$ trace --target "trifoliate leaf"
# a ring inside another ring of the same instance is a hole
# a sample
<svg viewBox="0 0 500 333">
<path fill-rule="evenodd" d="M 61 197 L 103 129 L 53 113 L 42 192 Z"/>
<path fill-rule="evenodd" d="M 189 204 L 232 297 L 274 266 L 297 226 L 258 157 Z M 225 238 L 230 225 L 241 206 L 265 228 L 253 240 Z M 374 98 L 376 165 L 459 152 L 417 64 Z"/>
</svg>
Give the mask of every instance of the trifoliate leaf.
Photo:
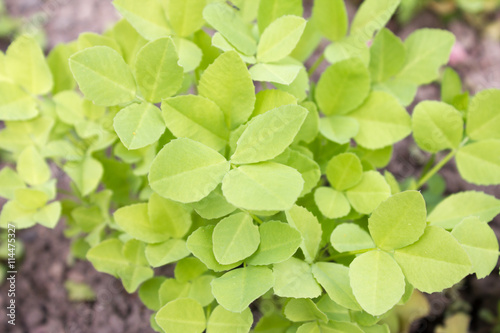
<svg viewBox="0 0 500 333">
<path fill-rule="evenodd" d="M 320 187 L 316 189 L 314 195 L 314 199 L 317 206 L 321 213 L 326 217 L 331 219 L 340 218 L 345 216 L 351 211 L 351 207 L 344 193 L 333 189 L 329 187 Z"/>
<path fill-rule="evenodd" d="M 354 187 L 347 190 L 346 195 L 353 208 L 360 213 L 365 214 L 370 214 L 379 204 L 387 199 L 390 195 L 391 191 L 389 186 L 382 175 L 375 171 L 368 171 L 363 173 L 361 181 Z"/>
<path fill-rule="evenodd" d="M 195 300 L 187 298 L 181 298 L 168 303 L 157 312 L 155 319 L 158 324 L 164 331 L 169 332 L 201 333 L 206 329 L 206 321 L 205 314 L 201 305 Z"/>
<path fill-rule="evenodd" d="M 334 115 L 333 116 L 325 117 L 319 119 L 319 130 L 322 135 L 329 140 L 336 143 L 341 144 L 346 144 L 359 133 L 359 124 L 357 120 L 351 117 Z"/>
<path fill-rule="evenodd" d="M 327 165 L 326 173 L 327 179 L 334 188 L 340 191 L 343 191 L 352 187 L 359 183 L 363 175 L 363 170 L 360 159 L 353 153 L 345 153 L 334 156 Z"/>
<path fill-rule="evenodd" d="M 398 74 L 404 65 L 406 57 L 406 51 L 403 42 L 388 29 L 383 28 L 376 36 L 370 49 L 370 64 L 369 68 L 373 82 L 383 82 L 395 75 Z"/>
<path fill-rule="evenodd" d="M 314 298 L 320 296 L 321 292 L 321 288 L 313 277 L 311 265 L 299 259 L 292 257 L 286 261 L 273 265 L 273 274 L 275 279 L 274 292 L 277 296 L 283 297 L 300 298 Z"/>
<path fill-rule="evenodd" d="M 333 247 L 339 252 L 358 251 L 356 250 L 370 249 L 375 247 L 374 243 L 368 232 L 363 229 L 356 224 L 352 223 L 344 223 L 337 226 L 333 231 L 330 237 L 330 241 Z"/>
</svg>

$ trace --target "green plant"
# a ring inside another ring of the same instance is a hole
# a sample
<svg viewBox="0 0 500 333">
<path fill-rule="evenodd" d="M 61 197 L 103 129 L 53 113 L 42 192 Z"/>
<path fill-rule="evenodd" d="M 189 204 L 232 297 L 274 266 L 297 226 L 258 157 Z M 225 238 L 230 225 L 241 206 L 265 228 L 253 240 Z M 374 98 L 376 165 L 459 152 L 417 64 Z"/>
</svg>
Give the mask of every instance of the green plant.
<svg viewBox="0 0 500 333">
<path fill-rule="evenodd" d="M 383 27 L 397 9 L 399 0 L 365 0 L 349 27 L 344 1 L 315 0 L 311 20 L 302 19 L 302 1 L 204 1 L 114 0 L 114 5 L 125 18 L 103 35 L 84 33 L 75 42 L 59 45 L 45 58 L 32 37 L 19 37 L 0 58 L 0 117 L 6 125 L 0 132 L 0 148 L 10 152 L 17 171 L 5 166 L 0 173 L 0 195 L 8 199 L 0 215 L 0 224 L 14 223 L 19 229 L 38 224 L 54 228 L 62 214 L 67 218 L 66 236 L 73 238 L 73 255 L 90 260 L 96 269 L 121 279 L 128 292 L 138 291 L 145 305 L 155 311 L 150 324 L 159 332 L 248 332 L 253 323 L 252 311 L 262 313 L 254 332 L 387 332 L 394 327 L 395 306 L 407 302 L 415 289 L 436 293 L 457 283 L 473 272 L 481 279 L 492 271 L 498 259 L 498 241 L 488 224 L 500 211 L 500 200 L 478 191 L 462 192 L 445 198 L 428 214 L 420 189 L 454 156 L 460 173 L 469 182 L 484 185 L 500 183 L 499 90 L 487 90 L 470 99 L 462 90 L 460 78 L 449 68 L 443 78 L 443 102 L 425 101 L 416 107 L 411 118 L 404 108 L 413 102 L 418 87 L 440 79 L 439 69 L 447 63 L 455 38 L 449 31 L 419 29 L 404 42 Z M 419 148 L 434 155 L 421 177 L 410 181 L 403 192 L 392 173 L 384 170 L 392 155 L 392 146 L 412 133 Z M 65 198 L 57 201 L 56 180 L 51 177 L 52 162 L 71 179 L 71 188 L 59 191 Z M 324 37 L 332 42 L 308 72 L 304 65 Z M 154 276 L 153 268 L 175 263 L 175 277 Z M 317 83 L 309 79 L 325 59 L 330 63 Z M 263 88 L 256 94 L 256 80 Z"/>
</svg>

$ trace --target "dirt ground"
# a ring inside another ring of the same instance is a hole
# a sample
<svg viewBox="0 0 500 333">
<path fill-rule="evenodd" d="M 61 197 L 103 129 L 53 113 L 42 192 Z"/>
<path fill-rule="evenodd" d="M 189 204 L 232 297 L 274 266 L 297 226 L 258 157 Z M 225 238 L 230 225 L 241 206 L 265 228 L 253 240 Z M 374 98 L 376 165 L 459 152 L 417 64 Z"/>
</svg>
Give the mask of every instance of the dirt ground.
<svg viewBox="0 0 500 333">
<path fill-rule="evenodd" d="M 153 332 L 149 325 L 150 311 L 143 306 L 136 294 L 130 295 L 123 289 L 121 282 L 108 275 L 96 272 L 90 263 L 85 261 L 68 262 L 70 242 L 63 236 L 64 224 L 60 223 L 54 231 L 39 226 L 22 232 L 17 235 L 26 245 L 25 258 L 18 270 L 17 281 L 17 324 L 15 328 L 5 324 L 6 306 L 6 285 L 0 286 L 0 332 L 28 333 L 124 333 Z M 48 49 L 58 43 L 73 40 L 83 31 L 102 32 L 118 18 L 110 0 L 6 0 L 7 8 L 12 15 L 21 17 L 35 29 L 42 28 L 46 31 Z M 443 23 L 433 14 L 424 12 L 403 28 L 392 22 L 390 27 L 404 38 L 417 28 L 426 27 L 447 28 L 457 36 L 461 56 L 453 60 L 452 66 L 465 78 L 466 87 L 474 92 L 487 88 L 500 88 L 500 41 L 487 37 L 460 20 Z M 413 332 L 433 332 L 435 325 L 440 323 L 451 307 L 464 306 L 473 316 L 471 332 L 482 333 L 490 332 L 491 328 L 479 319 L 478 313 L 482 308 L 495 309 L 500 297 L 500 280 L 497 269 L 490 277 L 480 280 L 469 278 L 451 292 L 430 297 L 432 315 L 414 324 Z M 396 145 L 393 158 L 388 169 L 401 179 L 412 174 L 417 174 L 422 167 L 422 161 L 417 154 L 412 153 L 413 141 L 409 138 Z M 500 199 L 500 187 L 479 187 L 468 184 L 459 177 L 454 163 L 450 163 L 441 172 L 447 182 L 447 193 L 478 188 Z M 83 282 L 91 286 L 97 296 L 95 301 L 75 303 L 69 301 L 63 284 L 67 279 L 77 282 Z M 420 89 L 417 99 L 439 99 L 439 89 L 437 85 L 430 85 Z M 500 237 L 500 218 L 491 224 Z M 350 6 L 349 11 L 352 15 L 354 6 Z M 495 18 L 500 21 L 500 12 Z"/>
</svg>

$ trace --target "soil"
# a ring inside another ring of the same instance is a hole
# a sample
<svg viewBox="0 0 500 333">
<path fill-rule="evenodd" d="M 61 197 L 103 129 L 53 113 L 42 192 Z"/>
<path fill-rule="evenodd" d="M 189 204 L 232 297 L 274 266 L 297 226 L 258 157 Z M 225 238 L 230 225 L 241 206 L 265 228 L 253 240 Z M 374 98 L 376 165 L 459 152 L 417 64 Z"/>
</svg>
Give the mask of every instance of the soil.
<svg viewBox="0 0 500 333">
<path fill-rule="evenodd" d="M 108 275 L 97 272 L 89 262 L 69 260 L 70 241 L 63 236 L 64 223 L 60 223 L 54 231 L 38 226 L 18 233 L 17 237 L 25 243 L 26 251 L 24 259 L 18 268 L 16 287 L 17 325 L 13 327 L 5 323 L 7 284 L 0 286 L 0 332 L 25 333 L 85 333 L 89 332 L 122 333 L 153 332 L 149 325 L 150 311 L 144 307 L 137 295 L 126 293 L 120 281 Z M 60 42 L 66 42 L 77 38 L 79 33 L 86 31 L 102 32 L 118 18 L 110 0 L 4 0 L 11 15 L 20 17 L 36 29 L 42 28 L 46 31 L 48 49 Z M 466 88 L 474 92 L 487 88 L 500 88 L 500 42 L 479 32 L 460 19 L 445 23 L 432 13 L 424 12 L 403 28 L 393 21 L 388 26 L 403 38 L 418 28 L 427 27 L 445 28 L 456 34 L 461 55 L 451 63 L 465 80 Z M 470 332 L 483 333 L 491 332 L 491 326 L 481 320 L 478 314 L 482 309 L 489 309 L 496 315 L 497 304 L 500 299 L 500 280 L 497 269 L 487 278 L 478 280 L 470 276 L 460 285 L 444 293 L 429 295 L 431 311 L 429 316 L 413 324 L 412 332 L 434 332 L 434 328 L 443 322 L 446 315 L 461 310 L 469 313 L 472 318 Z M 399 180 L 419 173 L 425 162 L 421 153 L 415 153 L 415 143 L 409 138 L 397 144 L 389 168 Z M 500 186 L 480 187 L 474 186 L 462 180 L 452 161 L 441 172 L 447 183 L 446 193 L 475 189 L 481 190 L 500 198 Z M 74 303 L 69 301 L 64 284 L 67 279 L 76 282 L 82 282 L 91 286 L 97 296 L 95 301 Z M 439 87 L 432 84 L 419 89 L 417 100 L 430 99 L 439 100 Z M 500 220 L 498 216 L 491 224 L 500 239 Z M 355 5 L 349 4 L 348 9 L 350 16 L 355 12 Z M 500 11 L 495 20 L 500 21 Z"/>
</svg>

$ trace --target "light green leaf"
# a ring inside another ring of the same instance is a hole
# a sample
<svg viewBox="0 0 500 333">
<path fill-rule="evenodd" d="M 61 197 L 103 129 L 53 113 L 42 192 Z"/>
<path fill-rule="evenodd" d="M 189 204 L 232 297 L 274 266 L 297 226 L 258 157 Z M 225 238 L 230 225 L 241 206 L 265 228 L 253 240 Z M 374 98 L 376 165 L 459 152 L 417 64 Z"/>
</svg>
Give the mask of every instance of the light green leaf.
<svg viewBox="0 0 500 333">
<path fill-rule="evenodd" d="M 37 211 L 33 216 L 36 222 L 48 228 L 54 229 L 58 222 L 61 216 L 62 208 L 61 203 L 58 201 L 49 204 Z"/>
<path fill-rule="evenodd" d="M 214 299 L 211 290 L 211 283 L 214 278 L 212 275 L 203 275 L 198 277 L 191 282 L 184 282 L 182 283 L 173 279 L 167 279 L 160 288 L 159 293 L 160 302 L 162 305 L 177 299 L 186 297 L 197 301 L 204 307 L 210 304 Z"/>
<path fill-rule="evenodd" d="M 132 26 L 146 39 L 151 40 L 167 36 L 172 34 L 172 32 L 165 17 L 164 10 L 160 2 L 153 0 L 147 0 L 140 2 L 133 0 L 114 0 L 113 4 L 115 7 Z"/>
<path fill-rule="evenodd" d="M 419 29 L 408 37 L 404 43 L 407 53 L 406 61 L 404 67 L 396 77 L 420 85 L 429 83 L 435 80 L 439 77 L 438 71 L 441 66 L 447 63 L 453 46 L 455 42 L 455 36 L 450 32 L 437 29 Z"/>
<path fill-rule="evenodd" d="M 459 149 L 456 158 L 457 167 L 461 176 L 467 181 L 477 185 L 493 185 L 500 184 L 500 140 L 492 140 L 485 140 L 473 143 Z"/>
<path fill-rule="evenodd" d="M 26 186 L 24 182 L 18 174 L 14 170 L 9 167 L 4 166 L 0 171 L 0 196 L 7 199 L 14 199 L 14 197 L 16 190 L 26 188 Z"/>
<path fill-rule="evenodd" d="M 396 305 L 403 295 L 405 291 L 405 278 L 401 269 L 391 256 L 384 251 L 374 250 L 363 254 L 354 259 L 350 266 L 349 275 L 353 292 L 357 300 L 364 310 L 370 314 L 376 316 L 380 315 L 390 310 Z"/>
<path fill-rule="evenodd" d="M 241 313 L 255 300 L 267 292 L 274 284 L 273 272 L 269 268 L 249 266 L 250 267 L 239 268 L 231 271 L 212 281 L 212 291 L 218 303 L 227 310 L 233 312 Z"/>
<path fill-rule="evenodd" d="M 159 109 L 154 105 L 147 103 L 142 103 L 140 104 L 133 104 L 123 109 L 115 116 L 113 125 L 116 132 L 125 147 L 131 150 L 145 147 L 156 142 L 165 131 L 165 122 Z"/>
<path fill-rule="evenodd" d="M 275 295 L 282 297 L 303 298 L 314 298 L 321 295 L 321 289 L 313 276 L 311 267 L 308 263 L 293 257 L 286 261 L 273 265 L 273 274 L 275 279 L 274 290 Z"/>
<path fill-rule="evenodd" d="M 333 157 L 329 162 L 327 166 L 326 173 L 327 178 L 332 187 L 340 191 L 343 191 L 352 187 L 359 183 L 363 175 L 363 168 L 360 160 L 354 153 L 343 153 Z"/>
<path fill-rule="evenodd" d="M 246 263 L 250 265 L 267 265 L 282 262 L 290 258 L 297 250 L 302 242 L 302 238 L 300 232 L 285 223 L 278 221 L 268 221 L 259 226 L 260 240 L 260 244 L 256 252 L 251 257 L 246 260 Z"/>
<path fill-rule="evenodd" d="M 152 189 L 163 197 L 184 203 L 196 202 L 202 199 L 215 189 L 229 169 L 229 164 L 224 157 L 214 150 L 202 144 L 187 138 L 182 138 L 170 142 L 159 152 L 152 164 L 149 175 L 149 182 Z"/>
<path fill-rule="evenodd" d="M 215 3 L 207 5 L 203 12 L 203 16 L 205 19 L 212 27 L 223 35 L 227 41 L 235 47 L 245 55 L 253 55 L 256 51 L 256 42 L 251 33 L 247 25 L 235 11 L 235 9 L 231 8 L 227 3 Z"/>
<path fill-rule="evenodd" d="M 481 192 L 473 191 L 467 191 L 451 195 L 439 203 L 428 216 L 428 220 L 432 225 L 439 226 L 446 229 L 452 229 L 465 218 L 474 216 L 479 218 L 483 222 L 489 222 L 500 213 L 500 201 L 493 196 Z"/>
<path fill-rule="evenodd" d="M 223 179 L 222 190 L 228 202 L 237 207 L 245 209 L 261 211 L 286 210 L 291 208 L 299 196 L 303 188 L 304 181 L 298 171 L 287 166 L 272 162 L 266 162 L 253 165 L 247 165 L 241 166 L 230 171 Z"/>
<path fill-rule="evenodd" d="M 224 38 L 224 36 L 218 32 L 217 32 L 213 35 L 212 40 L 212 45 L 217 48 L 218 48 L 224 52 L 230 51 L 234 51 L 238 53 L 238 54 L 245 63 L 251 64 L 255 64 L 256 60 L 255 56 L 251 55 L 249 56 L 245 55 L 240 52 Z"/>
<path fill-rule="evenodd" d="M 318 0 L 314 2 L 312 13 L 312 21 L 326 38 L 332 41 L 337 41 L 345 37 L 348 29 L 348 17 L 344 1 L 340 0 Z"/>
<path fill-rule="evenodd" d="M 408 113 L 395 97 L 384 92 L 374 90 L 360 107 L 349 115 L 354 118 L 359 122 L 360 128 L 359 132 L 354 138 L 359 145 L 369 149 L 379 149 L 395 143 L 403 139 L 411 133 L 411 119 Z M 384 109 L 384 112 L 379 111 Z"/>
<path fill-rule="evenodd" d="M 386 250 L 392 250 L 404 247 L 417 241 L 422 235 L 426 226 L 426 204 L 421 193 L 417 191 L 406 191 L 394 195 L 379 205 L 373 212 L 368 221 L 368 227 L 375 243 L 380 248 Z"/>
<path fill-rule="evenodd" d="M 401 105 L 408 107 L 414 100 L 416 96 L 417 92 L 419 86 L 415 83 L 404 81 L 404 79 L 393 79 L 388 80 L 384 82 L 380 82 L 376 83 L 372 87 L 374 91 L 383 91 L 392 95 L 397 98 Z"/>
<path fill-rule="evenodd" d="M 264 161 L 272 159 L 282 153 L 292 142 L 303 124 L 308 112 L 305 108 L 295 105 L 285 105 L 267 112 L 254 118 L 249 124 L 238 140 L 235 152 L 231 158 L 231 162 L 237 164 L 246 164 Z"/>
<path fill-rule="evenodd" d="M 76 162 L 71 162 L 66 164 L 63 169 L 75 184 L 83 196 L 86 196 L 95 190 L 99 184 L 101 180 L 103 173 L 103 168 L 100 162 L 89 156 L 86 156 L 82 161 Z"/>
<path fill-rule="evenodd" d="M 225 309 L 221 306 L 217 306 L 213 311 L 208 321 L 207 329 L 207 333 L 248 333 L 253 323 L 253 316 L 251 311 L 248 307 L 242 313 L 237 313 L 231 312 Z"/>
<path fill-rule="evenodd" d="M 446 103 L 453 105 L 453 101 L 458 95 L 462 94 L 463 88 L 461 79 L 459 75 L 455 70 L 450 67 L 446 67 L 443 73 L 441 84 L 441 100 Z"/>
<path fill-rule="evenodd" d="M 17 171 L 21 179 L 28 184 L 33 186 L 40 185 L 46 182 L 50 179 L 51 175 L 51 171 L 48 165 L 45 160 L 34 146 L 29 146 L 23 150 L 18 157 L 17 162 Z"/>
<path fill-rule="evenodd" d="M 218 222 L 214 230 L 212 238 L 213 244 L 213 250 L 216 260 L 221 264 L 232 264 L 248 257 L 256 251 L 259 245 L 260 241 L 259 231 L 258 227 L 253 224 L 253 220 L 247 213 L 236 213 Z"/>
<path fill-rule="evenodd" d="M 59 118 L 63 122 L 70 125 L 76 125 L 80 122 L 84 120 L 82 97 L 76 91 L 70 90 L 66 90 L 68 91 L 63 91 L 54 96 L 53 99 L 55 103 L 56 113 Z"/>
<path fill-rule="evenodd" d="M 368 232 L 363 229 L 358 225 L 353 223 L 344 223 L 337 226 L 333 231 L 330 237 L 330 241 L 333 247 L 339 252 L 345 252 L 361 250 L 366 249 L 370 249 L 375 247 L 374 243 Z"/>
<path fill-rule="evenodd" d="M 319 119 L 319 130 L 322 135 L 329 140 L 336 143 L 341 144 L 346 144 L 359 133 L 359 124 L 357 120 L 353 118 L 344 116 L 332 115 L 334 116 L 323 117 Z"/>
<path fill-rule="evenodd" d="M 129 102 L 135 98 L 136 90 L 136 84 L 133 76 L 128 66 L 120 55 L 114 50 L 105 46 L 97 46 L 75 53 L 70 59 L 70 68 L 81 90 L 87 99 L 92 100 L 95 104 L 105 106 L 112 106 Z"/>
<path fill-rule="evenodd" d="M 148 262 L 152 267 L 160 267 L 166 265 L 170 263 L 176 262 L 188 256 L 190 253 L 186 246 L 186 241 L 179 239 L 171 239 L 161 243 L 151 244 L 147 245 L 145 254 Z"/>
<path fill-rule="evenodd" d="M 376 36 L 370 49 L 370 64 L 369 68 L 373 82 L 383 82 L 395 75 L 403 68 L 406 57 L 406 50 L 402 41 L 388 29 L 384 27 Z"/>
<path fill-rule="evenodd" d="M 168 230 L 162 222 L 164 221 L 158 219 L 150 220 L 148 213 L 148 204 L 144 203 L 122 207 L 115 211 L 114 216 L 115 222 L 128 234 L 132 237 L 147 243 L 159 243 L 168 240 L 171 236 Z"/>
<path fill-rule="evenodd" d="M 309 321 L 320 320 L 324 322 L 328 322 L 328 317 L 323 313 L 311 299 L 292 299 L 284 306 L 284 313 L 287 318 L 291 321 L 296 322 L 305 322 Z"/>
<path fill-rule="evenodd" d="M 215 103 L 208 99 L 200 96 L 192 95 L 186 95 L 165 99 L 162 104 L 163 117 L 170 131 L 177 137 L 186 137 L 204 144 L 218 151 L 225 147 L 229 136 L 229 132 L 225 124 L 225 119 L 222 111 Z"/>
<path fill-rule="evenodd" d="M 418 104 L 413 111 L 412 120 L 412 126 L 415 140 L 421 149 L 430 152 L 435 153 L 441 150 L 458 148 L 463 138 L 463 118 L 461 113 L 452 106 L 443 102 L 425 101 Z"/>
<path fill-rule="evenodd" d="M 316 104 L 310 101 L 305 101 L 300 104 L 309 111 L 307 116 L 299 132 L 294 139 L 294 143 L 301 143 L 299 142 L 311 143 L 317 136 L 319 132 L 319 124 L 320 120 Z"/>
<path fill-rule="evenodd" d="M 231 269 L 240 265 L 239 262 L 234 264 L 228 265 L 223 265 L 219 264 L 215 258 L 213 251 L 213 245 L 212 238 L 213 232 L 215 227 L 211 225 L 199 228 L 190 235 L 187 240 L 187 247 L 190 252 L 201 261 L 210 269 L 216 272 L 226 271 Z"/>
<path fill-rule="evenodd" d="M 260 63 L 262 64 L 257 64 L 251 67 L 249 71 L 254 81 L 259 81 L 276 83 L 286 85 L 290 85 L 296 78 L 299 72 L 302 67 L 294 65 L 282 64 L 270 64 Z"/>
<path fill-rule="evenodd" d="M 257 19 L 259 31 L 261 33 L 273 22 L 277 19 L 286 15 L 290 15 L 303 16 L 303 6 L 301 0 L 264 0 L 266 1 L 261 1 L 258 10 L 258 19 Z"/>
<path fill-rule="evenodd" d="M 348 36 L 327 46 L 324 52 L 326 60 L 330 63 L 333 64 L 352 58 L 356 58 L 361 61 L 365 67 L 369 67 L 370 57 L 370 50 L 366 44 L 361 42 L 354 37 L 356 36 Z"/>
<path fill-rule="evenodd" d="M 31 119 L 37 116 L 39 112 L 36 106 L 36 100 L 30 95 L 24 91 L 18 86 L 10 82 L 0 80 L 0 120 L 6 121 L 15 120 L 24 120 Z"/>
<path fill-rule="evenodd" d="M 262 34 L 257 49 L 257 60 L 260 62 L 276 62 L 288 56 L 294 49 L 301 37 L 306 25 L 306 20 L 301 17 L 291 15 L 287 15 L 279 18 L 269 24 Z"/>
<path fill-rule="evenodd" d="M 168 1 L 167 6 L 167 12 L 169 22 L 176 34 L 182 37 L 186 37 L 192 34 L 201 28 L 204 23 L 203 14 L 203 10 L 207 2 L 206 0 L 188 0 L 186 1 Z"/>
<path fill-rule="evenodd" d="M 116 239 L 108 239 L 93 247 L 87 252 L 86 257 L 98 271 L 110 274 L 118 278 L 118 271 L 124 266 L 129 264 L 122 252 L 123 244 L 120 240 Z"/>
<path fill-rule="evenodd" d="M 299 72 L 297 76 L 293 82 L 288 85 L 278 84 L 280 83 L 273 83 L 276 88 L 289 93 L 296 97 L 299 102 L 303 101 L 308 97 L 308 93 L 310 90 L 310 83 L 308 75 L 306 69 L 303 64 L 292 58 L 288 57 L 279 62 L 283 64 L 296 65 L 294 66 L 300 65 L 301 67 Z"/>
<path fill-rule="evenodd" d="M 384 177 L 376 171 L 368 171 L 363 173 L 363 176 L 360 182 L 355 186 L 347 191 L 346 195 L 353 208 L 360 213 L 365 214 L 370 214 L 379 204 L 387 199 L 391 194 L 391 190 Z"/>
<path fill-rule="evenodd" d="M 228 203 L 221 190 L 221 186 L 219 186 L 206 197 L 200 201 L 192 204 L 191 205 L 198 214 L 202 217 L 206 219 L 214 219 L 223 217 L 231 213 L 236 210 L 236 207 Z"/>
<path fill-rule="evenodd" d="M 171 38 L 159 38 L 147 44 L 138 52 L 134 67 L 136 80 L 139 88 L 145 99 L 152 103 L 159 103 L 163 99 L 174 95 L 181 87 L 184 78 L 183 69 L 178 63 L 179 59 L 177 52 L 176 47 Z M 179 3 L 174 1 L 171 3 Z"/>
<path fill-rule="evenodd" d="M 174 38 L 173 40 L 176 47 L 179 58 L 179 65 L 184 68 L 184 73 L 192 72 L 199 66 L 202 60 L 203 53 L 199 46 L 187 39 L 183 38 Z"/>
<path fill-rule="evenodd" d="M 332 219 L 340 218 L 345 216 L 351 211 L 351 207 L 344 193 L 340 192 L 329 187 L 320 187 L 316 189 L 314 195 L 314 199 L 317 206 L 321 213 L 326 217 Z"/>
<path fill-rule="evenodd" d="M 139 289 L 138 294 L 143 304 L 148 308 L 153 311 L 157 311 L 161 308 L 161 304 L 159 298 L 159 289 L 161 285 L 166 279 L 166 278 L 162 276 L 158 276 L 150 279 L 146 281 L 141 285 Z"/>
<path fill-rule="evenodd" d="M 325 262 L 318 262 L 313 265 L 312 270 L 315 278 L 325 290 L 329 297 L 335 302 L 346 308 L 357 311 L 361 310 L 361 308 L 353 294 L 350 283 L 349 272 L 349 268 L 340 264 Z"/>
<path fill-rule="evenodd" d="M 78 37 L 77 42 L 78 50 L 81 50 L 95 46 L 107 46 L 115 50 L 121 54 L 121 49 L 117 42 L 113 39 L 109 37 L 90 32 L 81 33 Z"/>
<path fill-rule="evenodd" d="M 206 329 L 206 321 L 205 314 L 201 305 L 195 300 L 187 298 L 182 298 L 170 302 L 161 308 L 157 313 L 155 317 L 156 322 L 164 331 L 169 332 L 201 333 Z"/>
<path fill-rule="evenodd" d="M 375 32 L 386 25 L 396 10 L 401 1 L 399 0 L 365 0 L 358 10 L 351 25 L 350 34 L 363 42 L 372 39 Z"/>
<path fill-rule="evenodd" d="M 466 252 L 452 235 L 440 227 L 430 226 L 426 228 L 423 236 L 415 243 L 409 246 L 395 251 L 394 257 L 401 267 L 406 278 L 414 287 L 421 291 L 429 293 L 435 292 L 439 292 L 454 285 L 463 279 L 471 271 L 471 262 Z M 432 275 L 427 273 L 432 271 Z"/>
<path fill-rule="evenodd" d="M 74 43 L 64 44 L 62 43 L 55 46 L 50 52 L 47 57 L 47 63 L 52 73 L 54 84 L 52 91 L 53 95 L 65 90 L 73 90 L 76 86 L 76 82 L 74 79 L 70 69 L 68 60 L 71 55 L 78 50 L 76 43 L 72 42 Z"/>
<path fill-rule="evenodd" d="M 323 73 L 318 83 L 315 95 L 316 99 L 321 111 L 327 115 L 340 115 L 345 114 L 361 105 L 370 92 L 370 75 L 367 68 L 359 58 L 351 58 L 336 63 L 327 68 Z"/>
<path fill-rule="evenodd" d="M 364 162 L 367 162 L 377 169 L 384 168 L 388 165 L 391 160 L 393 152 L 393 146 L 388 146 L 383 148 L 371 150 L 359 146 L 351 150 Z"/>
<path fill-rule="evenodd" d="M 255 117 L 266 112 L 285 105 L 297 105 L 297 98 L 294 96 L 284 91 L 277 89 L 269 89 L 258 92 L 256 96 L 255 107 L 251 118 Z"/>
<path fill-rule="evenodd" d="M 74 221 L 77 226 L 82 229 L 82 231 L 89 233 L 102 223 L 105 222 L 105 218 L 102 213 L 99 207 L 95 206 L 85 207 L 86 206 L 77 207 L 71 211 L 71 217 Z"/>
<path fill-rule="evenodd" d="M 180 282 L 186 282 L 191 281 L 195 279 L 207 271 L 207 266 L 201 262 L 198 258 L 194 257 L 188 257 L 178 261 L 175 266 L 174 273 L 176 280 Z"/>
<path fill-rule="evenodd" d="M 313 262 L 318 251 L 320 242 L 321 242 L 322 230 L 317 218 L 305 208 L 300 206 L 295 205 L 292 208 L 285 212 L 288 223 L 302 234 L 302 242 L 300 246 L 307 262 Z"/>
<path fill-rule="evenodd" d="M 5 203 L 0 212 L 0 226 L 4 228 L 8 228 L 8 224 L 15 224 L 16 229 L 23 229 L 28 228 L 34 226 L 37 222 L 34 218 L 34 213 L 35 215 L 37 210 L 27 209 L 16 201 L 9 201 Z"/>
<path fill-rule="evenodd" d="M 466 130 L 469 137 L 474 140 L 496 139 L 500 139 L 500 131 L 498 130 L 500 127 L 500 114 L 498 111 L 498 106 L 500 102 L 500 89 L 490 89 L 479 92 L 472 100 L 468 109 L 467 122 L 467 126 Z"/>
<path fill-rule="evenodd" d="M 134 239 L 130 239 L 125 243 L 123 247 L 122 252 L 124 256 L 131 264 L 139 266 L 147 266 L 148 262 L 145 255 L 146 245 L 144 242 Z"/>
<path fill-rule="evenodd" d="M 200 95 L 210 99 L 216 103 L 222 110 L 226 118 L 226 123 L 229 129 L 233 130 L 241 124 L 247 121 L 254 108 L 255 98 L 255 89 L 250 75 L 245 64 L 236 52 L 230 51 L 219 56 L 207 69 L 201 77 L 198 89 Z"/>
<path fill-rule="evenodd" d="M 149 199 L 148 206 L 148 211 L 149 223 L 154 226 L 160 227 L 163 233 L 167 234 L 174 238 L 182 238 L 189 230 L 192 224 L 191 211 L 185 206 L 176 202 L 166 199 L 156 193 L 152 193 Z"/>
<path fill-rule="evenodd" d="M 20 85 L 33 95 L 43 95 L 48 93 L 52 90 L 53 84 L 53 78 L 49 67 L 46 61 L 43 53 L 38 43 L 33 37 L 26 35 L 22 35 L 14 40 L 6 51 L 5 66 L 8 76 L 15 82 Z"/>
<path fill-rule="evenodd" d="M 472 265 L 471 273 L 475 273 L 478 279 L 484 278 L 492 272 L 496 265 L 499 255 L 499 246 L 498 241 L 494 232 L 488 225 L 477 217 L 467 217 L 453 229 L 452 234 L 459 242 L 465 250 L 471 259 Z"/>
</svg>

